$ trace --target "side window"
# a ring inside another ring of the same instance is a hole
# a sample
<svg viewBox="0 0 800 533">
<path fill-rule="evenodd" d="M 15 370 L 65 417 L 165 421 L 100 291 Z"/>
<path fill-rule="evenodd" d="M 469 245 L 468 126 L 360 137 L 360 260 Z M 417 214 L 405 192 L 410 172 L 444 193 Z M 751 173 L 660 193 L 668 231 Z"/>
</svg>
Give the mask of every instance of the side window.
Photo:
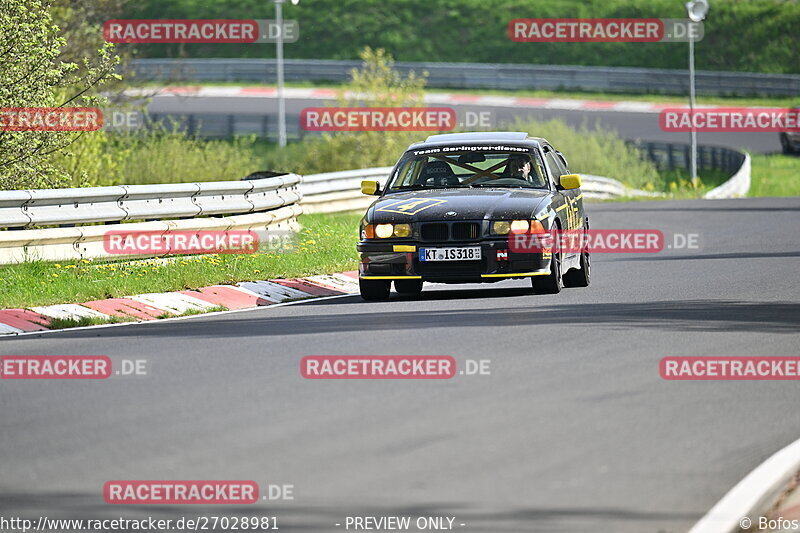
<svg viewBox="0 0 800 533">
<path fill-rule="evenodd" d="M 569 170 L 567 162 L 564 157 L 563 154 L 557 152 L 556 154 L 558 157 L 558 161 L 560 162 L 562 169 L 563 167 L 564 172 L 565 173 L 561 175 L 572 173 Z"/>
<path fill-rule="evenodd" d="M 567 174 L 567 171 L 561 160 L 555 152 L 551 149 L 546 151 L 545 157 L 549 168 L 553 177 L 554 182 L 560 187 L 560 176 Z"/>
<path fill-rule="evenodd" d="M 545 166 L 543 162 L 540 154 L 538 150 L 533 150 L 533 159 L 534 167 L 533 171 L 537 177 L 537 181 L 545 187 L 549 187 L 550 181 L 547 175 L 547 171 L 545 170 Z"/>
</svg>

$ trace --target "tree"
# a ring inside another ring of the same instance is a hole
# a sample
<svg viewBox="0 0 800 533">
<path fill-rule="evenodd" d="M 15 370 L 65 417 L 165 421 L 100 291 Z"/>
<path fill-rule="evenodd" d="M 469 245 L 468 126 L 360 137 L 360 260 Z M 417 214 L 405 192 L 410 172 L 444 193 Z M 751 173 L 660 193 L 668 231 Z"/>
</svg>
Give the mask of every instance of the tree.
<svg viewBox="0 0 800 533">
<path fill-rule="evenodd" d="M 119 79 L 114 70 L 119 60 L 109 43 L 102 44 L 93 57 L 83 57 L 80 63 L 65 60 L 61 55 L 66 43 L 58 26 L 54 24 L 50 11 L 52 3 L 48 0 L 3 0 L 0 4 L 0 108 L 15 107 L 47 107 L 98 106 L 102 99 L 95 94 L 96 90 L 111 79 Z M 53 155 L 64 150 L 92 132 L 5 131 L 0 127 L 0 189 L 55 187 L 63 185 L 69 180 L 68 174 L 51 160 Z"/>
</svg>

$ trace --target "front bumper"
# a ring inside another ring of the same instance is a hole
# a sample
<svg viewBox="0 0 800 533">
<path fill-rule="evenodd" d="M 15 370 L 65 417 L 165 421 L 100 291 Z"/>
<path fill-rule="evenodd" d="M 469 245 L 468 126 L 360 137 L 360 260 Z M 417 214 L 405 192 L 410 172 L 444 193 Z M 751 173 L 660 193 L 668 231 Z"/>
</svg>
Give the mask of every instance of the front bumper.
<svg viewBox="0 0 800 533">
<path fill-rule="evenodd" d="M 551 256 L 547 253 L 516 253 L 509 250 L 508 239 L 497 238 L 477 241 L 417 242 L 390 242 L 361 241 L 357 246 L 360 256 L 359 277 L 363 279 L 420 279 L 425 281 L 452 283 L 492 282 L 504 279 L 548 275 Z M 477 247 L 481 248 L 482 259 L 478 261 L 447 261 L 435 262 L 419 260 L 419 248 L 454 247 Z"/>
</svg>

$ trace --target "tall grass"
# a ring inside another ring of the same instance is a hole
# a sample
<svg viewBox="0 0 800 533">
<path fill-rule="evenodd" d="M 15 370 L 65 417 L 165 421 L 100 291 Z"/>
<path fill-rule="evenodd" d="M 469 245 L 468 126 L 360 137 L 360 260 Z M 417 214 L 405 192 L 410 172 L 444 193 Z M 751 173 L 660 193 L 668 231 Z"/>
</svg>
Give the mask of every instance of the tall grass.
<svg viewBox="0 0 800 533">
<path fill-rule="evenodd" d="M 123 160 L 116 177 L 117 183 L 132 184 L 163 182 L 187 182 L 233 180 L 239 179 L 260 168 L 264 158 L 257 157 L 255 139 L 250 137 L 239 137 L 228 141 L 220 140 L 203 140 L 185 137 L 176 133 L 154 134 L 117 140 L 129 145 L 129 155 Z"/>
<path fill-rule="evenodd" d="M 768 196 L 772 197 L 789 196 L 800 196 L 800 156 L 794 156 L 775 154 L 769 155 L 752 155 L 752 180 L 749 196 Z"/>
<path fill-rule="evenodd" d="M 427 134 L 416 132 L 368 132 L 327 134 L 290 145 L 282 149 L 251 137 L 239 137 L 228 140 L 205 140 L 187 137 L 179 133 L 153 132 L 137 135 L 112 136 L 103 152 L 106 156 L 96 160 L 88 176 L 84 165 L 83 174 L 75 178 L 73 186 L 89 186 L 236 180 L 258 170 L 271 170 L 304 174 L 393 165 L 411 143 L 424 139 Z M 613 131 L 585 126 L 573 128 L 563 120 L 536 121 L 527 119 L 517 121 L 502 128 L 517 131 L 525 131 L 534 136 L 547 138 L 569 161 L 570 169 L 576 172 L 613 177 L 632 187 L 649 190 L 670 191 L 669 178 L 660 175 L 652 163 L 642 158 L 638 150 L 628 145 Z"/>
<path fill-rule="evenodd" d="M 239 179 L 256 170 L 261 170 L 264 163 L 264 155 L 259 153 L 259 144 L 254 137 L 241 137 L 228 140 L 206 140 L 188 137 L 178 132 L 151 131 L 132 134 L 111 134 L 101 149 L 89 165 L 74 168 L 72 186 L 93 186 L 234 180 Z"/>
</svg>

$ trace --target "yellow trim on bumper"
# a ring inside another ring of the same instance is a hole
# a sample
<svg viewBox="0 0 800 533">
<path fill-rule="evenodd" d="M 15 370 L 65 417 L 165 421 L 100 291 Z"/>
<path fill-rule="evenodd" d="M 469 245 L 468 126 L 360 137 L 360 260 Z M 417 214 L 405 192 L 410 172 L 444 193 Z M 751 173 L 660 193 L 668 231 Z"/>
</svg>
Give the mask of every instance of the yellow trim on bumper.
<svg viewBox="0 0 800 533">
<path fill-rule="evenodd" d="M 360 276 L 360 279 L 383 280 L 412 279 L 422 279 L 422 276 Z"/>
<path fill-rule="evenodd" d="M 528 277 L 544 275 L 550 275 L 550 271 L 534 271 L 536 272 L 512 273 L 486 274 L 481 274 L 481 278 L 494 278 L 517 277 Z"/>
<path fill-rule="evenodd" d="M 416 252 L 416 246 L 412 245 L 393 245 L 393 251 L 396 252 Z"/>
</svg>

